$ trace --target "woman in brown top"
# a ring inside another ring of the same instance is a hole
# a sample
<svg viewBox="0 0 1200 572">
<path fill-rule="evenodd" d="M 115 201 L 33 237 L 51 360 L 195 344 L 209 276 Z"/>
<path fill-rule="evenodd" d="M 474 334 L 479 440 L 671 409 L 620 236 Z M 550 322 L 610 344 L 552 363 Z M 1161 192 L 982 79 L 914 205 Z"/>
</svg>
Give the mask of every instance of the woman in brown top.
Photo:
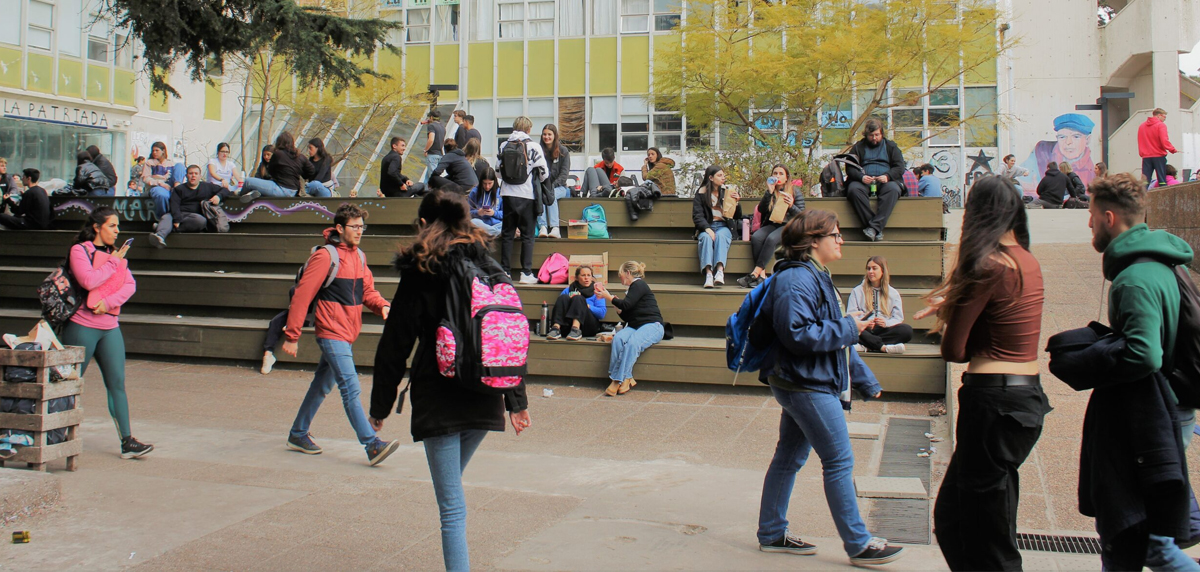
<svg viewBox="0 0 1200 572">
<path fill-rule="evenodd" d="M 1039 439 L 1045 414 L 1051 409 L 1040 385 L 1037 357 L 1043 301 L 1043 281 L 1038 261 L 1028 252 L 1029 236 L 1026 212 L 1021 200 L 1000 177 L 990 176 L 977 181 L 968 196 L 957 263 L 948 279 L 928 297 L 931 305 L 917 314 L 918 319 L 936 311 L 942 338 L 941 354 L 948 362 L 969 363 L 958 397 L 957 445 L 940 488 L 934 510 L 935 533 L 950 570 L 1021 570 L 1022 560 L 1014 539 L 1019 491 L 1018 469 Z"/>
</svg>

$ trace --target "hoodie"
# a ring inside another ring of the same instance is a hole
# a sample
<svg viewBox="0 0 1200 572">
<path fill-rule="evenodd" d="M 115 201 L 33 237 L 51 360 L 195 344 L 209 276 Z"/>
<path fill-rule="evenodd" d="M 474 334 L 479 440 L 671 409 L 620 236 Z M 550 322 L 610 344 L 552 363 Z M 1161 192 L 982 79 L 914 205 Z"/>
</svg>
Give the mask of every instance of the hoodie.
<svg viewBox="0 0 1200 572">
<path fill-rule="evenodd" d="M 1180 294 L 1172 266 L 1189 263 L 1193 258 L 1193 250 L 1183 239 L 1162 230 L 1150 230 L 1145 223 L 1136 225 L 1113 239 L 1103 253 L 1103 272 L 1105 278 L 1113 282 L 1110 290 L 1109 321 L 1114 331 L 1126 339 L 1126 348 L 1117 360 L 1124 365 L 1121 374 L 1131 380 L 1141 379 L 1173 363 L 1173 358 L 1180 308 Z M 1139 257 L 1147 257 L 1162 263 L 1134 262 Z"/>
<path fill-rule="evenodd" d="M 660 190 L 663 195 L 676 195 L 676 183 L 673 171 L 675 163 L 672 159 L 664 157 L 655 163 L 653 167 L 648 169 L 646 165 L 643 165 L 643 179 L 653 181 L 659 186 Z"/>
<path fill-rule="evenodd" d="M 500 146 L 498 158 L 502 158 L 504 149 L 509 145 L 524 141 L 527 157 L 527 167 L 529 175 L 523 183 L 515 185 L 509 184 L 501 180 L 500 195 L 504 197 L 513 197 L 531 200 L 535 198 L 533 182 L 536 173 L 540 182 L 547 179 L 549 175 L 548 166 L 540 145 L 532 140 L 528 134 L 520 131 L 513 131 L 506 142 Z M 498 159 L 497 166 L 497 174 L 502 168 Z"/>
<path fill-rule="evenodd" d="M 332 265 L 326 249 L 317 249 L 310 257 L 290 302 L 288 319 L 284 335 L 289 342 L 299 341 L 302 326 L 311 304 L 316 300 L 315 315 L 316 334 L 318 338 L 354 343 L 361 331 L 362 321 L 362 306 L 366 305 L 374 314 L 382 316 L 383 309 L 389 305 L 375 288 L 371 271 L 354 249 L 344 244 L 335 228 L 328 228 L 323 232 L 327 244 L 335 245 L 340 260 L 337 276 L 328 288 L 321 289 Z"/>
<path fill-rule="evenodd" d="M 1064 203 L 1070 184 L 1065 174 L 1056 168 L 1052 169 L 1047 169 L 1043 177 L 1039 182 L 1036 191 L 1039 199 L 1055 205 L 1061 205 Z"/>
<path fill-rule="evenodd" d="M 1140 125 L 1137 133 L 1139 154 L 1141 158 L 1164 157 L 1169 153 L 1177 153 L 1176 148 L 1169 142 L 1167 125 L 1153 115 Z"/>
</svg>

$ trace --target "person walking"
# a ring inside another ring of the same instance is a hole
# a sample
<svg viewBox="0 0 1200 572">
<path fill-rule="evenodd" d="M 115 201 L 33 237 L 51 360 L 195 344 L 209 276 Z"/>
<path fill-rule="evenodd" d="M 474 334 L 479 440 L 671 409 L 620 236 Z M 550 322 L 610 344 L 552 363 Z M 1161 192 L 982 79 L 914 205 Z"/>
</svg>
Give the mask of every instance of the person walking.
<svg viewBox="0 0 1200 572">
<path fill-rule="evenodd" d="M 311 423 L 326 396 L 336 385 L 340 391 L 345 412 L 361 443 L 365 448 L 370 466 L 377 465 L 397 449 L 400 441 L 385 442 L 379 438 L 364 413 L 359 399 L 360 385 L 354 362 L 352 345 L 361 331 L 363 305 L 386 320 L 391 307 L 374 287 L 373 276 L 359 247 L 366 225 L 367 211 L 354 204 L 343 203 L 334 216 L 335 227 L 324 230 L 326 244 L 335 246 L 338 257 L 337 275 L 328 287 L 322 287 L 333 265 L 328 249 L 318 247 L 310 257 L 290 302 L 282 349 L 287 355 L 296 356 L 303 323 L 310 307 L 315 301 L 315 323 L 317 342 L 322 354 L 314 378 L 300 407 L 287 440 L 287 448 L 309 454 L 318 454 L 322 452 L 309 433 Z"/>
<path fill-rule="evenodd" d="M 1016 521 L 1019 496 L 1019 469 L 1041 435 L 1044 416 L 1052 409 L 1039 381 L 1038 353 L 1044 294 L 1040 265 L 1028 250 L 1029 232 L 1025 205 L 1002 177 L 988 175 L 975 183 L 965 205 L 962 239 L 954 269 L 942 285 L 930 294 L 928 307 L 916 313 L 915 320 L 937 312 L 935 331 L 942 333 L 941 356 L 948 362 L 968 364 L 958 396 L 956 445 L 934 506 L 934 523 L 939 546 L 951 570 L 1021 570 L 1022 558 L 1016 543 Z"/>
<path fill-rule="evenodd" d="M 857 353 L 850 348 L 870 323 L 859 314 L 843 315 L 840 292 L 833 283 L 828 266 L 841 258 L 842 237 L 836 215 L 829 211 L 809 210 L 802 212 L 784 227 L 781 245 L 781 260 L 775 265 L 772 286 L 748 335 L 753 346 L 770 348 L 760 370 L 760 380 L 770 385 L 774 398 L 782 406 L 778 443 L 764 480 L 757 533 L 760 551 L 801 555 L 817 554 L 818 547 L 788 532 L 787 511 L 797 475 L 814 449 L 821 460 L 826 499 L 843 547 L 853 565 L 881 565 L 902 557 L 904 550 L 870 534 L 860 514 L 853 479 L 854 457 L 844 411 L 849 409 L 852 388 L 865 399 L 880 397 L 883 389 Z"/>
<path fill-rule="evenodd" d="M 467 200 L 458 194 L 437 189 L 424 197 L 418 209 L 419 226 L 415 240 L 400 250 L 395 263 L 401 277 L 392 303 L 397 310 L 388 317 L 376 353 L 370 408 L 370 424 L 380 431 L 395 406 L 403 407 L 405 393 L 411 389 L 411 431 L 414 441 L 423 443 L 440 514 L 442 553 L 447 572 L 465 571 L 470 569 L 466 527 L 467 508 L 462 480 L 467 465 L 489 431 L 505 431 L 505 410 L 517 436 L 532 425 L 524 383 L 500 395 L 469 391 L 441 375 L 435 350 L 438 326 L 447 316 L 447 298 L 450 294 L 450 267 L 463 258 L 489 263 L 489 238 L 484 230 L 471 225 Z M 402 393 L 398 389 L 407 373 L 410 385 Z M 479 379 L 461 381 L 482 384 Z M 411 369 L 406 364 L 412 354 Z"/>
<path fill-rule="evenodd" d="M 1139 126 L 1137 135 L 1139 155 L 1142 159 L 1142 172 L 1148 183 L 1153 175 L 1157 177 L 1158 186 L 1167 186 L 1166 173 L 1166 155 L 1177 153 L 1176 149 L 1169 140 L 1167 127 L 1164 122 L 1168 114 L 1163 108 L 1155 108 L 1150 117 Z"/>
<path fill-rule="evenodd" d="M 626 325 L 613 335 L 609 367 L 610 384 L 605 393 L 609 396 L 623 395 L 638 384 L 632 375 L 634 364 L 643 352 L 664 339 L 665 333 L 665 323 L 653 292 L 645 281 L 645 264 L 634 261 L 626 261 L 619 269 L 618 278 L 627 288 L 625 298 L 618 298 L 611 293 L 603 282 L 595 282 L 595 294 L 614 307 Z"/>
<path fill-rule="evenodd" d="M 110 207 L 101 206 L 90 213 L 70 250 L 69 259 L 70 270 L 79 286 L 84 290 L 87 303 L 79 308 L 64 327 L 61 338 L 64 345 L 85 347 L 85 358 L 79 375 L 85 375 L 93 357 L 99 367 L 107 393 L 108 409 L 120 436 L 122 458 L 131 459 L 144 456 L 154 449 L 154 445 L 142 443 L 132 436 L 128 400 L 125 387 L 125 345 L 118 318 L 121 307 L 136 293 L 136 283 L 125 259 L 130 244 L 115 246 L 120 233 L 118 213 Z M 93 300 L 91 293 L 98 293 L 97 300 Z"/>
</svg>

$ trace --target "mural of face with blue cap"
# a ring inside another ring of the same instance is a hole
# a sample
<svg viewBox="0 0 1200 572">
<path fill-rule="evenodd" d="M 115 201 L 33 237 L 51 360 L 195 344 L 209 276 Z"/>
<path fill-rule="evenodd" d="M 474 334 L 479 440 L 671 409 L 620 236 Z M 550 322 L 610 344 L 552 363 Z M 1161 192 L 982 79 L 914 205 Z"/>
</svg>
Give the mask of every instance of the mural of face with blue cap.
<svg viewBox="0 0 1200 572">
<path fill-rule="evenodd" d="M 1090 137 L 1095 125 L 1091 119 L 1081 114 L 1069 113 L 1056 117 L 1054 121 L 1054 129 L 1056 133 L 1057 149 L 1060 155 L 1069 161 L 1078 160 L 1087 151 Z"/>
</svg>

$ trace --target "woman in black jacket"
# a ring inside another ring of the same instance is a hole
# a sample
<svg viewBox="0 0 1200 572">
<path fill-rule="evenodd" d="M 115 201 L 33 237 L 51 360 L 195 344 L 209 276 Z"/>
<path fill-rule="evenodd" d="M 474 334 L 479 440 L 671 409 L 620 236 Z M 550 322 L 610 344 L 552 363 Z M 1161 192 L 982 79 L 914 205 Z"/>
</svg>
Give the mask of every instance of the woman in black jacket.
<svg viewBox="0 0 1200 572">
<path fill-rule="evenodd" d="M 553 124 L 546 124 L 542 130 L 541 145 L 549 167 L 548 178 L 541 184 L 553 186 L 554 202 L 546 207 L 538 219 L 538 237 L 561 238 L 560 230 L 561 220 L 559 216 L 559 200 L 571 196 L 566 184 L 570 169 L 570 158 L 568 150 L 561 144 L 558 127 Z"/>
<path fill-rule="evenodd" d="M 446 189 L 466 196 L 480 183 L 473 166 L 466 158 L 464 150 L 458 148 L 453 138 L 447 138 L 443 144 L 444 154 L 429 178 L 429 186 L 434 189 Z"/>
<path fill-rule="evenodd" d="M 615 297 L 602 282 L 596 282 L 595 294 L 615 307 L 625 325 L 613 335 L 609 368 L 610 384 L 605 393 L 610 396 L 627 393 L 636 383 L 631 374 L 636 361 L 644 351 L 664 338 L 665 332 L 664 321 L 653 293 L 645 281 L 645 264 L 634 261 L 627 261 L 620 267 L 619 276 L 621 283 L 627 287 L 625 298 Z"/>
<path fill-rule="evenodd" d="M 270 144 L 266 144 L 262 149 L 260 156 L 260 161 L 252 176 L 265 180 L 270 180 L 269 164 L 274 151 L 274 145 Z"/>
<path fill-rule="evenodd" d="M 724 285 L 724 269 L 729 248 L 742 217 L 741 204 L 736 204 L 740 197 L 738 191 L 729 191 L 728 196 L 735 206 L 728 209 L 726 203 L 727 193 L 724 185 L 726 176 L 722 168 L 716 165 L 711 165 L 705 170 L 702 183 L 693 199 L 693 219 L 697 232 L 700 266 L 705 277 L 704 288 L 712 288 L 716 285 Z"/>
<path fill-rule="evenodd" d="M 93 163 L 91 156 L 86 150 L 80 150 L 77 154 L 77 166 L 73 182 L 73 187 L 77 194 L 85 194 L 89 196 L 108 196 L 110 186 L 106 177 L 98 166 Z"/>
<path fill-rule="evenodd" d="M 332 196 L 332 188 L 335 181 L 332 175 L 331 164 L 331 159 L 322 140 L 318 138 L 313 138 L 309 140 L 307 148 L 308 158 L 307 162 L 304 166 L 304 176 L 308 181 L 305 186 L 305 193 L 312 197 L 323 198 Z"/>
<path fill-rule="evenodd" d="M 412 413 L 411 430 L 415 441 L 423 441 L 441 517 L 442 545 L 445 568 L 454 571 L 469 569 L 466 528 L 466 507 L 461 476 L 470 458 L 489 431 L 504 431 L 506 408 L 517 435 L 531 425 L 524 384 L 500 396 L 470 391 L 440 375 L 435 348 L 438 325 L 446 315 L 445 304 L 449 289 L 448 267 L 455 258 L 468 257 L 480 260 L 488 257 L 489 235 L 471 224 L 467 200 L 456 193 L 438 190 L 426 195 L 418 208 L 419 228 L 415 241 L 401 250 L 395 262 L 401 278 L 396 292 L 394 309 L 388 318 L 376 354 L 374 383 L 371 396 L 370 423 L 380 429 L 399 399 L 401 407 L 405 397 L 397 389 L 407 372 L 410 379 Z M 415 344 L 417 348 L 410 371 L 405 364 Z"/>
<path fill-rule="evenodd" d="M 760 227 L 751 235 L 751 244 L 755 267 L 750 274 L 738 279 L 738 284 L 745 288 L 753 288 L 765 280 L 765 268 L 779 246 L 784 226 L 804 209 L 804 198 L 795 194 L 791 183 L 790 172 L 784 165 L 775 165 L 768 180 L 768 189 L 757 206 L 757 211 L 760 221 Z"/>
<path fill-rule="evenodd" d="M 306 171 L 306 160 L 299 157 L 293 136 L 285 130 L 276 138 L 274 150 L 268 165 L 270 180 L 251 176 L 245 180 L 240 198 L 243 203 L 247 203 L 261 196 L 274 197 L 297 197 L 300 188 L 304 188 L 303 178 Z"/>
</svg>

